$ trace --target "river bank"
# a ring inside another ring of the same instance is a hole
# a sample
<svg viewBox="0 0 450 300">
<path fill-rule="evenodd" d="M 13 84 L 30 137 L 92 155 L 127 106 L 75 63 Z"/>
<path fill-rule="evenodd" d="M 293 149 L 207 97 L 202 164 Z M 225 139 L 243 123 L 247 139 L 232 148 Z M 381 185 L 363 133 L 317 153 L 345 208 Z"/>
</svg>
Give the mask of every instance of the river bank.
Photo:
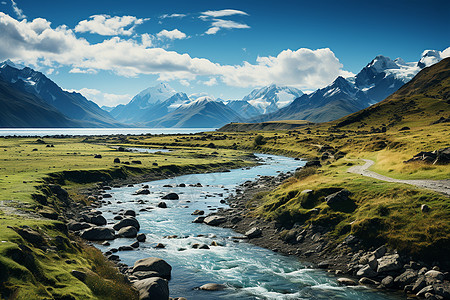
<svg viewBox="0 0 450 300">
<path fill-rule="evenodd" d="M 371 288 L 382 289 L 399 296 L 403 294 L 405 298 L 414 297 L 423 297 L 427 299 L 450 299 L 449 273 L 439 267 L 439 257 L 432 263 L 427 263 L 420 261 L 416 261 L 411 257 L 399 254 L 395 249 L 389 249 L 385 246 L 366 249 L 355 236 L 350 235 L 341 243 L 337 243 L 334 237 L 329 235 L 330 229 L 327 225 L 321 226 L 314 225 L 304 226 L 297 224 L 287 229 L 281 224 L 274 221 L 268 221 L 255 214 L 254 210 L 257 205 L 254 200 L 266 192 L 276 189 L 288 176 L 282 173 L 274 177 L 261 177 L 254 181 L 248 181 L 237 188 L 238 193 L 226 199 L 231 208 L 211 214 L 209 218 L 222 218 L 219 226 L 232 229 L 241 234 L 239 238 L 259 246 L 287 255 L 296 257 L 305 262 L 309 262 L 312 267 L 327 270 L 332 274 L 336 275 L 336 281 L 344 285 L 365 285 Z"/>
</svg>

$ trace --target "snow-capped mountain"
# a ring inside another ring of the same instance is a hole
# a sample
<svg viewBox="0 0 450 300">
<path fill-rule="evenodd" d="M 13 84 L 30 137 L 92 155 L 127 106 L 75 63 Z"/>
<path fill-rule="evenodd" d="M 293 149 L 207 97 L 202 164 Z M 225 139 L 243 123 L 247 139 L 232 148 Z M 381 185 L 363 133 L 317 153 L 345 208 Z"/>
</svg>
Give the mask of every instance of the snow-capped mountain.
<svg viewBox="0 0 450 300">
<path fill-rule="evenodd" d="M 257 89 L 254 89 L 249 95 L 245 96 L 242 100 L 249 103 L 258 110 L 261 114 L 265 114 L 273 112 L 288 105 L 295 99 L 304 94 L 301 90 L 291 87 L 282 86 L 278 86 L 274 84 Z"/>
<path fill-rule="evenodd" d="M 124 105 L 118 105 L 111 111 L 111 115 L 121 122 L 125 122 L 132 123 L 136 122 L 136 116 L 141 116 L 143 110 L 147 110 L 155 105 L 164 101 L 173 96 L 177 92 L 166 83 L 161 83 L 155 86 L 150 87 L 142 91 L 132 98 L 132 99 L 128 104 Z"/>
<path fill-rule="evenodd" d="M 88 100 L 80 94 L 75 92 L 69 92 L 64 90 L 43 74 L 28 67 L 17 66 L 9 61 L 0 64 L 0 78 L 4 81 L 13 85 L 23 92 L 32 94 L 63 114 L 69 119 L 82 121 L 79 126 L 90 127 L 116 127 L 121 125 L 106 112 L 93 102 Z"/>
<path fill-rule="evenodd" d="M 287 106 L 273 113 L 256 117 L 250 121 L 261 121 L 291 119 L 302 119 L 317 122 L 325 122 L 337 119 L 367 107 L 383 100 L 413 78 L 422 68 L 429 66 L 441 60 L 440 51 L 429 50 L 424 51 L 419 62 L 405 62 L 400 58 L 393 60 L 385 56 L 380 55 L 376 57 L 359 72 L 356 76 L 347 78 L 338 77 L 333 83 L 308 95 L 304 95 L 300 97 Z"/>
<path fill-rule="evenodd" d="M 241 120 L 240 116 L 233 110 L 228 107 L 221 101 L 215 101 L 211 98 L 205 96 L 191 102 L 187 103 L 181 105 L 173 111 L 162 117 L 144 124 L 147 126 L 154 127 L 173 127 L 196 128 L 205 128 L 220 127 L 228 123 Z"/>
<path fill-rule="evenodd" d="M 249 119 L 261 114 L 261 111 L 256 108 L 249 103 L 249 102 L 242 100 L 232 100 L 224 102 L 226 106 L 239 113 L 240 116 L 245 119 Z"/>
</svg>

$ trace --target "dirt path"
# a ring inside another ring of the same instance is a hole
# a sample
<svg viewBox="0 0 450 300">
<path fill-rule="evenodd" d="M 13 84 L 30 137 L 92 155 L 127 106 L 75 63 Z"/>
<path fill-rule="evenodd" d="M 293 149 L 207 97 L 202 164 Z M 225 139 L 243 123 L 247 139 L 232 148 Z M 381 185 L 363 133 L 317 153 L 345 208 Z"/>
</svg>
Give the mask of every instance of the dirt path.
<svg viewBox="0 0 450 300">
<path fill-rule="evenodd" d="M 372 178 L 389 182 L 392 182 L 408 184 L 420 187 L 429 189 L 446 195 L 450 195 L 450 179 L 444 180 L 405 180 L 395 179 L 390 177 L 384 176 L 367 169 L 374 164 L 374 161 L 367 159 L 362 159 L 366 163 L 361 166 L 353 166 L 349 168 L 347 172 L 361 175 Z"/>
</svg>

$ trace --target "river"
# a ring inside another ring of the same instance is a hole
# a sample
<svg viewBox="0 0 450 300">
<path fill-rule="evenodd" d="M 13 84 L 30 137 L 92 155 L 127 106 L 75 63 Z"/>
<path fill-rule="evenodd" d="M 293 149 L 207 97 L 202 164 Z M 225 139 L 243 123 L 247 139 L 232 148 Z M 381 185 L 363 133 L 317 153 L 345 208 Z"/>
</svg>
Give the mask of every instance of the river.
<svg viewBox="0 0 450 300">
<path fill-rule="evenodd" d="M 194 217 L 190 214 L 197 209 L 202 209 L 207 213 L 226 206 L 219 202 L 233 192 L 237 185 L 264 175 L 274 176 L 280 171 L 285 172 L 294 170 L 306 162 L 279 156 L 257 154 L 265 164 L 251 168 L 231 170 L 231 172 L 188 175 L 144 183 L 150 186 L 151 195 L 132 195 L 142 184 L 132 187 L 114 188 L 109 192 L 113 195 L 112 204 L 104 206 L 100 209 L 110 224 L 114 223 L 113 217 L 121 210 L 132 209 L 138 212 L 141 208 L 154 207 L 149 211 L 140 212 L 136 217 L 142 226 L 140 232 L 147 234 L 147 240 L 138 250 L 118 252 L 121 261 L 132 266 L 136 260 L 150 256 L 162 258 L 173 267 L 172 278 L 169 283 L 171 297 L 185 297 L 190 300 L 231 299 L 363 299 L 371 300 L 400 298 L 361 286 L 355 287 L 348 287 L 337 285 L 335 277 L 322 270 L 307 268 L 307 264 L 300 262 L 297 258 L 283 255 L 248 243 L 230 238 L 239 234 L 227 229 L 192 223 Z M 210 282 L 226 284 L 231 287 L 225 291 L 211 292 L 196 290 L 195 288 Z M 155 207 L 161 200 L 161 196 L 173 191 L 181 195 L 179 200 L 165 200 L 168 208 L 164 209 Z M 102 251 L 133 243 L 134 239 L 119 238 L 113 241 L 109 247 L 97 245 Z M 213 240 L 222 245 L 205 249 L 191 249 L 193 243 L 202 243 L 210 245 Z M 164 243 L 165 249 L 154 249 L 156 243 Z M 200 183 L 203 187 L 193 187 L 188 185 Z M 188 187 L 174 187 L 183 182 Z M 179 237 L 170 239 L 163 237 L 177 235 Z M 144 204 L 138 204 L 137 200 L 148 201 Z"/>
</svg>

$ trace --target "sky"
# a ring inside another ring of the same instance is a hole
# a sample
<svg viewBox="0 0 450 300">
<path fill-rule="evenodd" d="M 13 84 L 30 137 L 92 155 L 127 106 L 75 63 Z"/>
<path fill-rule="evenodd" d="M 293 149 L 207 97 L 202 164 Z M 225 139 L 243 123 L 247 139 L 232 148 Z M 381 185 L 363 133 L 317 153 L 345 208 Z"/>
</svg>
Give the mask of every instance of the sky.
<svg viewBox="0 0 450 300">
<path fill-rule="evenodd" d="M 384 55 L 393 59 L 400 57 L 409 62 L 418 61 L 422 52 L 428 49 L 443 51 L 450 46 L 450 0 L 391 0 L 387 1 L 347 0 L 334 0 L 220 1 L 171 0 L 159 1 L 133 0 L 60 1 L 48 0 L 0 0 L 0 62 L 8 59 L 31 67 L 42 72 L 64 89 L 81 92 L 84 96 L 100 105 L 113 106 L 126 103 L 142 90 L 164 81 L 178 91 L 190 94 L 205 94 L 226 100 L 241 99 L 253 89 L 270 84 L 287 85 L 310 91 L 326 86 L 338 76 L 350 76 L 357 73 L 377 55 Z"/>
</svg>

